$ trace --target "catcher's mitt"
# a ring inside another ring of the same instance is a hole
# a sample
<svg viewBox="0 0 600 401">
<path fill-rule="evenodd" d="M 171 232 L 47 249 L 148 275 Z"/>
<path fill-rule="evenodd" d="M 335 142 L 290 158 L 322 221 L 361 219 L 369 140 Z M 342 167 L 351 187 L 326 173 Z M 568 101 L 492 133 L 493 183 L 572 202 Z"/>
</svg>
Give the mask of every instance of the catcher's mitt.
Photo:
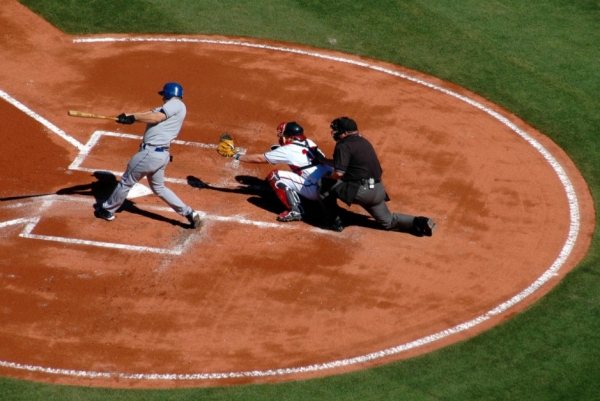
<svg viewBox="0 0 600 401">
<path fill-rule="evenodd" d="M 223 133 L 219 139 L 219 143 L 217 146 L 217 151 L 221 156 L 228 157 L 232 157 L 239 152 L 235 147 L 233 139 L 229 134 Z"/>
</svg>

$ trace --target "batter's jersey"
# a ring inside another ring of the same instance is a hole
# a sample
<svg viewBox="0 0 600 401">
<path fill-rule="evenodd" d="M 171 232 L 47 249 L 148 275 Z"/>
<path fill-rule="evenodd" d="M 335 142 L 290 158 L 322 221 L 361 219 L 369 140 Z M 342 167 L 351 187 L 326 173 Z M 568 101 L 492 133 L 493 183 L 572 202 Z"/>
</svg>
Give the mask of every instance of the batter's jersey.
<svg viewBox="0 0 600 401">
<path fill-rule="evenodd" d="M 177 137 L 182 127 L 186 114 L 186 106 L 179 98 L 173 98 L 161 106 L 151 111 L 154 112 L 163 112 L 167 118 L 161 122 L 156 124 L 147 124 L 146 130 L 144 134 L 143 142 L 155 146 L 169 146 L 170 142 Z"/>
<path fill-rule="evenodd" d="M 314 166 L 309 166 L 312 164 L 312 160 L 308 154 L 311 150 L 306 147 L 315 148 L 316 144 L 308 138 L 306 141 L 296 141 L 286 144 L 264 154 L 267 161 L 272 164 L 286 164 L 300 176 L 306 180 L 316 183 L 326 172 L 332 171 L 332 168 L 323 164 L 318 164 Z M 298 169 L 305 167 L 304 169 Z"/>
</svg>

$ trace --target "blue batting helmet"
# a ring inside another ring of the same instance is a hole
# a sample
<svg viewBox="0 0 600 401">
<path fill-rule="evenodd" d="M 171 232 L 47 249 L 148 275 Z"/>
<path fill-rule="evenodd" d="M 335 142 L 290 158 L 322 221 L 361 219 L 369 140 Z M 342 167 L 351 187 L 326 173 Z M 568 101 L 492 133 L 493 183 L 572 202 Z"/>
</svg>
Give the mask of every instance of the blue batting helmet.
<svg viewBox="0 0 600 401">
<path fill-rule="evenodd" d="M 183 89 L 181 85 L 177 83 L 171 82 L 165 84 L 162 91 L 159 91 L 158 94 L 162 96 L 167 100 L 173 98 L 171 97 L 176 97 L 183 98 Z"/>
</svg>

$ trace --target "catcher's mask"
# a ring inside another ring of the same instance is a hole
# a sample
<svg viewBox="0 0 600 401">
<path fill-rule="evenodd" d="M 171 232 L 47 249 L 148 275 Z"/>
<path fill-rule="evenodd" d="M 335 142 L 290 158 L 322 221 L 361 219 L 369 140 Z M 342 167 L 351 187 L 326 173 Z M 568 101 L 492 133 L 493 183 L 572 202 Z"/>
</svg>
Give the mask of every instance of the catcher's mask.
<svg viewBox="0 0 600 401">
<path fill-rule="evenodd" d="M 347 132 L 352 132 L 358 130 L 356 122 L 354 120 L 347 117 L 339 117 L 331 122 L 330 127 L 332 131 L 334 140 L 337 141 L 340 139 L 340 136 Z"/>
<path fill-rule="evenodd" d="M 296 138 L 300 139 L 304 139 L 304 131 L 302 127 L 298 123 L 294 122 L 284 122 L 279 124 L 277 128 L 279 141 L 280 145 L 283 145 L 283 136 Z"/>
<path fill-rule="evenodd" d="M 165 101 L 175 97 L 183 98 L 183 89 L 181 85 L 177 83 L 171 82 L 165 84 L 162 91 L 159 91 L 158 94 L 164 97 Z"/>
</svg>

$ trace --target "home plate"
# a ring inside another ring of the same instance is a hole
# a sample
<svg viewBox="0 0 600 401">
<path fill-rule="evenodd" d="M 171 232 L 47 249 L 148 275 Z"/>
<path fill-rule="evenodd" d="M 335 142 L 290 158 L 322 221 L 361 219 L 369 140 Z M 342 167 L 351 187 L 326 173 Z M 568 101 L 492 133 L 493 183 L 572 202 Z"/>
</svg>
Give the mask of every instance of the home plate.
<svg viewBox="0 0 600 401">
<path fill-rule="evenodd" d="M 153 193 L 149 188 L 142 184 L 138 183 L 136 183 L 131 189 L 127 197 L 127 199 L 131 199 L 144 196 L 149 195 Z"/>
</svg>

